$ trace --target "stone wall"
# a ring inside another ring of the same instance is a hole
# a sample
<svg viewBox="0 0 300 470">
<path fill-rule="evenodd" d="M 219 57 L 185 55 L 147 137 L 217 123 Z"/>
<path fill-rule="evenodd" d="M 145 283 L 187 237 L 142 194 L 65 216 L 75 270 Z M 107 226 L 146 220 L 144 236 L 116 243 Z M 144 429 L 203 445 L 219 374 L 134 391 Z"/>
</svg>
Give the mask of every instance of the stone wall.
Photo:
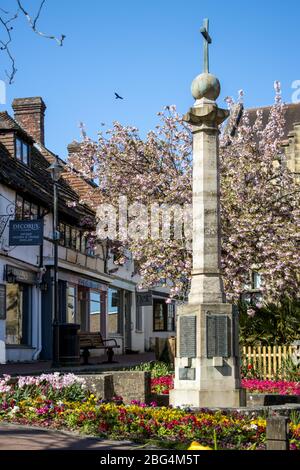
<svg viewBox="0 0 300 470">
<path fill-rule="evenodd" d="M 251 408 L 259 406 L 273 406 L 289 404 L 300 404 L 300 395 L 287 395 L 271 394 L 255 393 L 251 393 L 247 392 L 247 407 Z"/>
<path fill-rule="evenodd" d="M 151 400 L 151 392 L 150 373 L 142 371 L 112 371 L 112 372 L 101 374 L 91 374 L 79 375 L 85 379 L 89 390 L 98 398 L 110 400 L 115 396 L 122 397 L 125 404 L 129 403 L 133 400 L 138 400 L 144 403 L 149 403 Z"/>
</svg>

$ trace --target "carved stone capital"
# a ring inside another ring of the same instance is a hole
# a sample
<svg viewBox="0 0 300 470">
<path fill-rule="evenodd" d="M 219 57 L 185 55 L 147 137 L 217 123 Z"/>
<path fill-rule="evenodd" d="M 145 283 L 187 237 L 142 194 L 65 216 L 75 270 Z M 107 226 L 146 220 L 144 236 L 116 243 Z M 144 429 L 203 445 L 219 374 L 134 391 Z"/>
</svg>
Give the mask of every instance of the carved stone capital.
<svg viewBox="0 0 300 470">
<path fill-rule="evenodd" d="M 187 122 L 193 126 L 193 132 L 206 131 L 218 132 L 218 127 L 229 115 L 229 111 L 225 109 L 219 108 L 216 103 L 208 100 L 200 100 L 199 105 L 196 101 L 196 105 L 190 108 L 188 112 L 184 115 L 183 119 Z"/>
</svg>

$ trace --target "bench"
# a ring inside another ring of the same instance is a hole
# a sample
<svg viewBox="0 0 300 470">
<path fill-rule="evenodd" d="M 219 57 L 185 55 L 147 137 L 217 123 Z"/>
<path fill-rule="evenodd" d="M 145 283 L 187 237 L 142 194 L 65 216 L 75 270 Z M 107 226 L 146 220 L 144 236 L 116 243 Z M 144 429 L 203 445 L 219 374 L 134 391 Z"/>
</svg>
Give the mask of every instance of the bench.
<svg viewBox="0 0 300 470">
<path fill-rule="evenodd" d="M 83 356 L 85 366 L 88 364 L 88 359 L 90 355 L 89 350 L 92 349 L 105 349 L 107 353 L 107 363 L 113 363 L 114 349 L 121 347 L 117 343 L 116 339 L 112 338 L 108 339 L 103 339 L 103 338 L 100 332 L 78 332 L 79 340 L 79 345 L 83 352 L 82 356 Z"/>
</svg>

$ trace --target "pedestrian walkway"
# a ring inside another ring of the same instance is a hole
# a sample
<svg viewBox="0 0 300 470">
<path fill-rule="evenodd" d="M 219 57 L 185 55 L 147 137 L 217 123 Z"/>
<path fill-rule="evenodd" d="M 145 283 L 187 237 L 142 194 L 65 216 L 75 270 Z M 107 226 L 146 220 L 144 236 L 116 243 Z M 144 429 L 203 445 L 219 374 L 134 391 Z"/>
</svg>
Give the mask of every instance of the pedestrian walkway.
<svg viewBox="0 0 300 470">
<path fill-rule="evenodd" d="M 109 364 L 101 361 L 105 361 L 105 356 L 97 357 L 91 357 L 89 360 L 90 364 L 73 367 L 55 368 L 51 368 L 51 361 L 35 361 L 23 363 L 22 362 L 14 363 L 0 364 L 0 376 L 4 374 L 15 375 L 37 374 L 44 373 L 50 373 L 55 371 L 79 373 L 90 372 L 103 372 L 113 370 L 117 370 L 138 365 L 142 363 L 155 360 L 155 354 L 151 351 L 146 353 L 119 355 L 115 355 L 114 359 L 118 362 Z"/>
<path fill-rule="evenodd" d="M 7 424 L 0 424 L 0 451 L 5 450 L 11 451 L 12 450 L 138 450 L 139 445 L 129 441 L 115 441 L 104 439 L 103 440 L 91 437 L 85 437 L 72 433 L 31 427 Z"/>
</svg>

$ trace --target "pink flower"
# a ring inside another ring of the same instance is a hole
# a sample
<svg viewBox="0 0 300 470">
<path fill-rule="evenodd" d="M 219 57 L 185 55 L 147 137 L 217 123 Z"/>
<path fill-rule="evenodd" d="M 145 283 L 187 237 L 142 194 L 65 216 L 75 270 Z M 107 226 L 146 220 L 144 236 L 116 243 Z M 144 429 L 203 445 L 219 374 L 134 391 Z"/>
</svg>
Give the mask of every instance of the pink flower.
<svg viewBox="0 0 300 470">
<path fill-rule="evenodd" d="M 254 317 L 256 313 L 254 309 L 252 308 L 248 308 L 247 311 L 247 315 L 250 317 Z"/>
</svg>

